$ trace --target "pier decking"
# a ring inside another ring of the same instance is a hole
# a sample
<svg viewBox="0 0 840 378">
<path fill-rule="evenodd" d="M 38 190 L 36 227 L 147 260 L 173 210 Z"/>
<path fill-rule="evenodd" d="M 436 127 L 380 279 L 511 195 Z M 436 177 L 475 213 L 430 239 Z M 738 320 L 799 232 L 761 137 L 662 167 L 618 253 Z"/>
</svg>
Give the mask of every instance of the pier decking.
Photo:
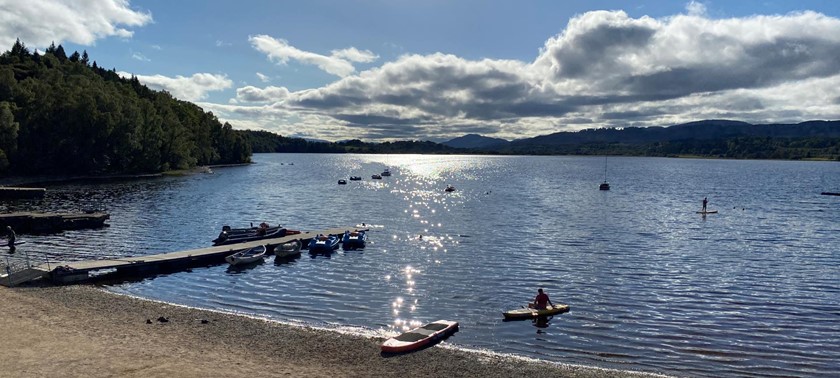
<svg viewBox="0 0 840 378">
<path fill-rule="evenodd" d="M 107 276 L 117 278 L 122 275 L 138 276 L 153 275 L 162 271 L 174 271 L 186 269 L 195 266 L 215 264 L 223 262 L 225 257 L 238 251 L 261 245 L 266 245 L 270 251 L 276 246 L 294 240 L 302 240 L 305 246 L 310 239 L 320 234 L 343 235 L 345 230 L 356 230 L 356 227 L 347 227 L 305 232 L 271 239 L 265 239 L 249 242 L 158 254 L 111 259 L 62 262 L 33 266 L 23 271 L 0 275 L 0 285 L 13 286 L 40 278 L 50 278 L 53 282 L 62 284 L 88 281 L 97 278 Z"/>
<path fill-rule="evenodd" d="M 10 226 L 18 233 L 27 233 L 31 232 L 42 233 L 59 232 L 65 230 L 70 230 L 86 228 L 93 228 L 104 227 L 106 219 L 110 219 L 110 214 L 103 212 L 69 213 L 48 213 L 26 212 L 15 212 L 17 213 L 0 214 L 0 228 L 5 229 L 6 226 Z"/>
<path fill-rule="evenodd" d="M 42 198 L 45 196 L 46 188 L 13 187 L 0 187 L 0 199 L 33 199 Z"/>
</svg>

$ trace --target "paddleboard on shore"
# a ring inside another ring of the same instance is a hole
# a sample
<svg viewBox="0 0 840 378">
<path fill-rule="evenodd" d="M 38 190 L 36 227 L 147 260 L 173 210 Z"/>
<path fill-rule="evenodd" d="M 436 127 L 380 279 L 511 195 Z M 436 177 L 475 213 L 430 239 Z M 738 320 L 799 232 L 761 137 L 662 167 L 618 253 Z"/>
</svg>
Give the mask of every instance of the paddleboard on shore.
<svg viewBox="0 0 840 378">
<path fill-rule="evenodd" d="M 565 304 L 558 304 L 553 306 L 549 305 L 546 309 L 540 310 L 525 307 L 503 312 L 504 317 L 506 320 L 525 319 L 529 319 L 543 316 L 547 316 L 569 312 L 570 306 Z"/>
<path fill-rule="evenodd" d="M 697 211 L 698 214 L 716 214 L 719 212 L 716 210 L 713 210 L 709 211 Z"/>
<path fill-rule="evenodd" d="M 458 323 L 454 321 L 440 320 L 427 324 L 386 340 L 381 346 L 382 352 L 397 353 L 412 351 L 423 347 L 437 340 L 443 339 L 458 330 Z"/>
</svg>

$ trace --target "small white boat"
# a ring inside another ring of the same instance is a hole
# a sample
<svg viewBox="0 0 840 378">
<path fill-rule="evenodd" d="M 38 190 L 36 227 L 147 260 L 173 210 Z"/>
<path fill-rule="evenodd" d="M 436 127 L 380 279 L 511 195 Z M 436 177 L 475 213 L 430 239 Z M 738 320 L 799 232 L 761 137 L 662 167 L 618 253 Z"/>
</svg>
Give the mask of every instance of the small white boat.
<svg viewBox="0 0 840 378">
<path fill-rule="evenodd" d="M 263 244 L 259 246 L 250 248 L 251 249 L 242 250 L 224 258 L 230 265 L 239 265 L 256 262 L 263 259 L 266 253 L 266 248 Z"/>
<path fill-rule="evenodd" d="M 275 247 L 274 252 L 276 258 L 281 258 L 301 254 L 302 242 L 298 239 L 279 245 Z"/>
</svg>

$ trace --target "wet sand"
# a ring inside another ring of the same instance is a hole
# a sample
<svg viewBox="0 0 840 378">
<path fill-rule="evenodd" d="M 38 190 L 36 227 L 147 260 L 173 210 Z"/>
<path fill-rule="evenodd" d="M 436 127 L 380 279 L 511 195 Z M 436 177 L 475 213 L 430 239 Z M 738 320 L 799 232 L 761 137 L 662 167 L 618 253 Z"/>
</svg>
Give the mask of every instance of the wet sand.
<svg viewBox="0 0 840 378">
<path fill-rule="evenodd" d="M 649 374 L 535 362 L 434 347 L 413 353 L 383 357 L 378 350 L 382 340 L 287 325 L 246 317 L 182 307 L 118 295 L 90 286 L 63 286 L 59 287 L 38 287 L 0 288 L 0 324 L 4 325 L 0 337 L 0 375 L 18 377 L 62 376 L 67 377 L 113 376 L 118 377 L 326 377 L 631 377 L 645 377 Z M 166 317 L 169 322 L 158 322 L 159 317 Z"/>
</svg>

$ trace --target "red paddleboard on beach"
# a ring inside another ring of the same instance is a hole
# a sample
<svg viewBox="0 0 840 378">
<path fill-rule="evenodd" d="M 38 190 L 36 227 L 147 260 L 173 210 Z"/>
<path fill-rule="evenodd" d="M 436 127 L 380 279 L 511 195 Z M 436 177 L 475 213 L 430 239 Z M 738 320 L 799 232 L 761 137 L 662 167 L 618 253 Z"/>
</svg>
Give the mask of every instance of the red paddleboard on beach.
<svg viewBox="0 0 840 378">
<path fill-rule="evenodd" d="M 456 332 L 458 328 L 458 322 L 443 320 L 439 320 L 419 327 L 387 340 L 382 344 L 381 349 L 384 352 L 395 353 L 406 352 L 418 349 L 427 345 L 434 341 L 444 338 L 452 333 Z"/>
</svg>

